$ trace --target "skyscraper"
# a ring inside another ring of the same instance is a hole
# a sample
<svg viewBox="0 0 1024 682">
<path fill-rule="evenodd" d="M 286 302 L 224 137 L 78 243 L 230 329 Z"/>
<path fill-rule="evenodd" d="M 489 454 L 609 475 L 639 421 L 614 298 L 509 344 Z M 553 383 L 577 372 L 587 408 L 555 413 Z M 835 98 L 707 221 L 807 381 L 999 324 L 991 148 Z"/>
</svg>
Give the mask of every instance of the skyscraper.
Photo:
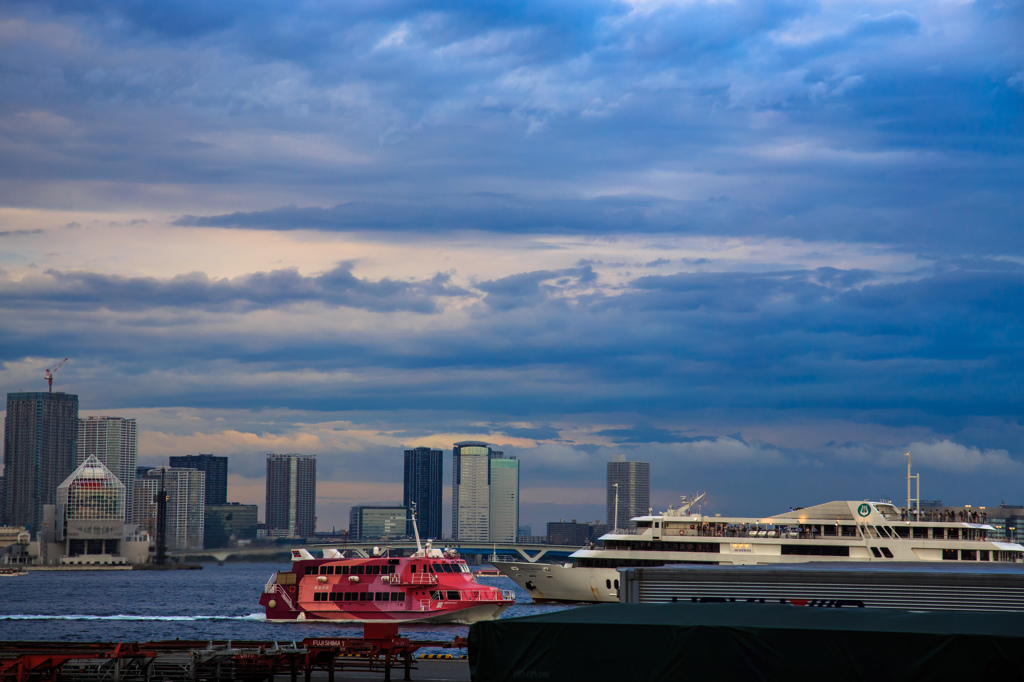
<svg viewBox="0 0 1024 682">
<path fill-rule="evenodd" d="M 126 522 L 132 522 L 132 514 L 137 453 L 137 429 L 136 420 L 104 416 L 99 417 L 91 416 L 85 419 L 77 419 L 76 465 L 81 465 L 90 456 L 94 456 L 125 486 L 126 498 Z"/>
<path fill-rule="evenodd" d="M 43 515 L 43 505 L 55 504 L 56 489 L 75 469 L 77 423 L 78 415 L 78 395 L 59 392 L 8 392 L 4 436 L 4 450 L 6 498 L 5 503 L 5 521 L 11 525 L 29 526 L 34 533 L 40 529 Z"/>
<path fill-rule="evenodd" d="M 442 537 L 443 451 L 422 447 L 404 451 L 404 485 L 403 506 L 411 512 L 413 502 L 417 511 L 417 527 L 422 537 L 436 539 Z M 411 519 L 407 524 L 406 535 L 413 536 Z"/>
<path fill-rule="evenodd" d="M 504 542 L 513 543 L 517 542 L 519 515 L 519 461 L 514 457 L 508 458 L 495 458 L 490 460 L 489 521 L 489 541 L 494 542 Z"/>
<path fill-rule="evenodd" d="M 489 496 L 490 460 L 495 457 L 500 457 L 503 453 L 491 450 L 487 443 L 475 441 L 462 441 L 454 444 L 453 455 L 452 538 L 458 540 L 470 540 L 489 541 Z"/>
<path fill-rule="evenodd" d="M 309 538 L 314 535 L 316 514 L 316 455 L 267 454 L 265 521 L 269 536 Z"/>
<path fill-rule="evenodd" d="M 155 467 L 145 472 L 144 476 L 136 480 L 135 507 L 133 514 L 136 522 L 150 533 L 151 537 L 156 537 L 157 510 L 154 498 L 160 489 L 162 476 L 164 489 L 168 496 L 166 511 L 166 538 L 168 550 L 202 549 L 204 544 L 205 519 L 204 515 L 205 485 L 205 473 L 194 469 L 166 467 Z"/>
<path fill-rule="evenodd" d="M 224 456 L 215 456 L 211 454 L 197 454 L 199 455 L 171 456 L 169 462 L 171 467 L 186 468 L 191 468 L 202 471 L 206 474 L 205 495 L 205 505 L 222 505 L 227 504 L 227 488 L 228 458 Z"/>
<path fill-rule="evenodd" d="M 606 517 L 609 528 L 631 528 L 635 526 L 629 521 L 634 517 L 648 514 L 650 505 L 650 485 L 649 462 L 626 462 L 624 456 L 619 455 L 607 464 L 607 478 Z M 616 499 L 616 484 L 618 484 L 618 518 L 615 517 Z"/>
</svg>

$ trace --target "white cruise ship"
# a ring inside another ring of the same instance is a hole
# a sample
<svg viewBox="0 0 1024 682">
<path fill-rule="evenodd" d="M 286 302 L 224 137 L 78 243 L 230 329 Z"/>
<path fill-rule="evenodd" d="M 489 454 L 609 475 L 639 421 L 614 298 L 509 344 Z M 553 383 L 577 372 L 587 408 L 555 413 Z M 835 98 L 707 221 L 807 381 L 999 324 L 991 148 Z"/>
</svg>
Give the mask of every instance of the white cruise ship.
<svg viewBox="0 0 1024 682">
<path fill-rule="evenodd" d="M 984 522 L 903 520 L 900 510 L 890 503 L 865 501 L 835 501 L 763 518 L 708 516 L 690 511 L 703 495 L 661 515 L 637 517 L 635 530 L 613 532 L 602 536 L 603 548 L 587 547 L 570 555 L 574 562 L 560 565 L 522 562 L 494 562 L 494 566 L 524 589 L 538 602 L 619 602 L 619 568 L 657 566 L 683 563 L 737 565 L 787 564 L 819 561 L 908 563 L 925 562 L 1024 562 L 1024 545 L 989 540 L 993 527 Z"/>
</svg>

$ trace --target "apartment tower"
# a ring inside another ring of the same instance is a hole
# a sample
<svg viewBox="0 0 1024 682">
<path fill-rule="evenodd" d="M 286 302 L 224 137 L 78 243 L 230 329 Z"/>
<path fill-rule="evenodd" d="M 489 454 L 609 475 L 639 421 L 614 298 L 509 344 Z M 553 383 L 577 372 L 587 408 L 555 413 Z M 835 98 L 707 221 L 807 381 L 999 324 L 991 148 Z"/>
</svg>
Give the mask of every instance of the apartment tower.
<svg viewBox="0 0 1024 682">
<path fill-rule="evenodd" d="M 417 513 L 417 525 L 420 535 L 425 538 L 438 539 L 442 537 L 443 451 L 424 447 L 419 447 L 404 451 L 404 484 L 403 505 L 410 513 L 414 502 Z M 409 536 L 413 535 L 412 523 L 409 519 L 405 533 Z"/>
<path fill-rule="evenodd" d="M 136 420 L 105 416 L 77 419 L 76 458 L 76 465 L 80 466 L 91 456 L 95 456 L 125 487 L 126 500 L 125 504 L 126 522 L 131 524 L 136 472 L 137 448 L 137 427 Z"/>
<path fill-rule="evenodd" d="M 16 392 L 7 394 L 7 409 L 4 432 L 5 500 L 4 518 L 7 524 L 29 527 L 34 533 L 40 531 L 43 515 L 43 506 L 55 504 L 56 489 L 75 469 L 77 427 L 79 402 L 77 395 L 60 392 Z"/>
<path fill-rule="evenodd" d="M 265 519 L 268 535 L 278 537 L 312 538 L 315 532 L 316 476 L 316 455 L 289 454 L 267 454 Z"/>
<path fill-rule="evenodd" d="M 650 506 L 650 465 L 646 462 L 628 462 L 623 455 L 617 455 L 607 465 L 607 478 L 606 517 L 609 528 L 631 528 L 635 526 L 630 520 L 634 517 L 648 514 Z M 618 518 L 615 517 L 616 501 L 616 483 L 618 499 Z"/>
</svg>

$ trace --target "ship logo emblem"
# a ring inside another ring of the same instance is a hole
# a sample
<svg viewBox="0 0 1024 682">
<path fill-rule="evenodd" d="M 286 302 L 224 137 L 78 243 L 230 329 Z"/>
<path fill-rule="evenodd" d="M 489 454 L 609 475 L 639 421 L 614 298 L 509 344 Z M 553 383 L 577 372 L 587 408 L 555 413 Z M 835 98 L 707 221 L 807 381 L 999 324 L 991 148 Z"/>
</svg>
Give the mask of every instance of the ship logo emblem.
<svg viewBox="0 0 1024 682">
<path fill-rule="evenodd" d="M 869 516 L 871 512 L 871 507 L 866 503 L 862 503 L 858 508 L 858 514 L 863 517 Z"/>
</svg>

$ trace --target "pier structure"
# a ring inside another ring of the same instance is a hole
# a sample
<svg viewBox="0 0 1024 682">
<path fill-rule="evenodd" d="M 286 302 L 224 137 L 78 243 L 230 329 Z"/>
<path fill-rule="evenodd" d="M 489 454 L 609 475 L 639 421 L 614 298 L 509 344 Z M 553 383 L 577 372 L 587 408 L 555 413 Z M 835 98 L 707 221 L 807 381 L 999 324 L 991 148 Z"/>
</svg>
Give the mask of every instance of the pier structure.
<svg viewBox="0 0 1024 682">
<path fill-rule="evenodd" d="M 271 682 L 283 674 L 293 682 L 311 682 L 315 673 L 326 674 L 327 682 L 335 682 L 335 672 L 354 670 L 383 674 L 383 681 L 390 682 L 393 669 L 404 672 L 403 680 L 412 680 L 411 671 L 416 668 L 415 652 L 421 648 L 466 648 L 466 639 L 458 637 L 451 641 L 412 640 L 400 636 L 397 625 L 366 624 L 363 637 L 313 637 L 297 642 L 257 641 L 192 641 L 182 640 L 130 643 L 0 642 L 0 679 L 4 682 Z"/>
</svg>

